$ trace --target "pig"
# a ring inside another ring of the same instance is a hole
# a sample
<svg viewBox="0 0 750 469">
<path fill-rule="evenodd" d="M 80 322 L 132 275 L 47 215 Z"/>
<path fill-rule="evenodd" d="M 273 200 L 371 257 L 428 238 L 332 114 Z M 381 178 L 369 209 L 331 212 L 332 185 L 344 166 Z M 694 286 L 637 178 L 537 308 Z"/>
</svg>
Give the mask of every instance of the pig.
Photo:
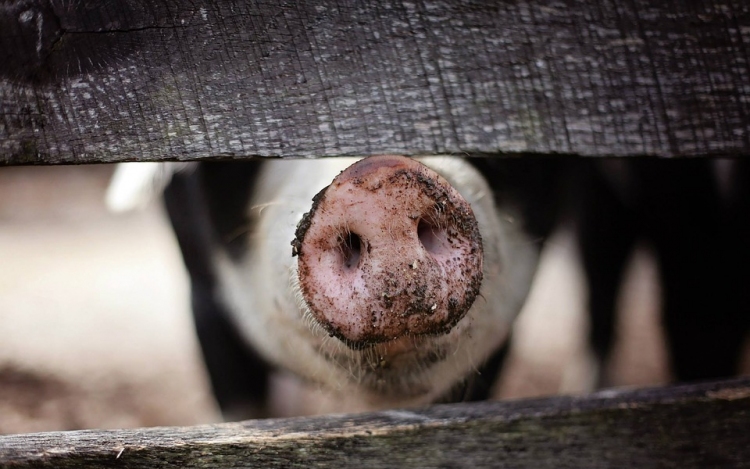
<svg viewBox="0 0 750 469">
<path fill-rule="evenodd" d="M 558 213 L 555 201 L 563 162 L 518 159 L 464 158 L 450 156 L 411 158 L 389 155 L 364 158 L 193 163 L 171 172 L 169 164 L 157 166 L 154 191 L 164 188 L 164 200 L 190 277 L 194 323 L 215 395 L 226 419 L 273 416 L 274 378 L 281 371 L 324 392 L 335 404 L 325 410 L 341 411 L 382 409 L 487 398 L 505 356 L 511 326 L 529 291 L 543 239 L 554 228 Z"/>
<path fill-rule="evenodd" d="M 593 379 L 596 388 L 612 384 L 607 368 L 615 340 L 616 302 L 625 266 L 636 243 L 646 243 L 658 264 L 662 303 L 662 320 L 669 358 L 669 368 L 676 382 L 722 378 L 737 374 L 750 325 L 750 168 L 747 161 L 737 159 L 609 159 L 581 161 L 577 163 L 573 216 L 582 263 L 588 290 L 588 308 L 591 324 L 589 336 L 595 372 Z"/>
<path fill-rule="evenodd" d="M 261 160 L 161 164 L 135 167 L 136 177 L 152 181 L 143 194 L 164 193 L 165 204 L 190 277 L 194 323 L 215 396 L 227 420 L 290 414 L 272 403 L 284 392 L 277 379 L 280 374 L 311 386 L 330 398 L 326 411 L 369 410 L 488 399 L 508 347 L 511 326 L 527 295 L 544 240 L 562 221 L 573 221 L 589 294 L 590 342 L 595 364 L 591 389 L 611 384 L 605 368 L 615 339 L 615 302 L 626 260 L 638 239 L 648 242 L 659 264 L 664 302 L 664 325 L 674 378 L 683 381 L 734 375 L 750 323 L 748 311 L 749 212 L 748 164 L 740 160 L 538 159 L 381 156 L 367 159 Z M 143 203 L 147 198 L 132 193 L 121 199 L 111 198 L 109 206 Z M 112 193 L 122 193 L 129 183 L 115 176 Z M 430 258 L 455 261 L 452 267 Z"/>
</svg>

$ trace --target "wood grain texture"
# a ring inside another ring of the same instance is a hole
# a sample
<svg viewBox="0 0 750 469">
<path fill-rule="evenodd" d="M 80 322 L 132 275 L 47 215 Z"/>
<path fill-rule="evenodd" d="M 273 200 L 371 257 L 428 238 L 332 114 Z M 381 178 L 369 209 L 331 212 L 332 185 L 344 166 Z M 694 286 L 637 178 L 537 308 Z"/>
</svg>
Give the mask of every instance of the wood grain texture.
<svg viewBox="0 0 750 469">
<path fill-rule="evenodd" d="M 10 0 L 0 4 L 0 164 L 77 163 L 104 161 L 335 155 L 457 153 L 690 156 L 742 155 L 750 153 L 750 3 L 744 0 L 630 0 L 521 0 L 517 1 L 393 0 L 385 2 L 192 0 Z"/>
<path fill-rule="evenodd" d="M 750 378 L 731 381 L 633 391 L 607 391 L 587 397 L 559 397 L 544 399 L 435 406 L 425 409 L 305 418 L 253 421 L 197 427 L 63 432 L 0 436 L 0 468 L 57 467 L 95 468 L 104 467 L 151 468 L 325 467 L 338 468 L 450 467 L 583 468 L 620 467 L 668 467 L 693 468 L 746 467 L 750 454 L 747 431 L 750 420 Z"/>
</svg>

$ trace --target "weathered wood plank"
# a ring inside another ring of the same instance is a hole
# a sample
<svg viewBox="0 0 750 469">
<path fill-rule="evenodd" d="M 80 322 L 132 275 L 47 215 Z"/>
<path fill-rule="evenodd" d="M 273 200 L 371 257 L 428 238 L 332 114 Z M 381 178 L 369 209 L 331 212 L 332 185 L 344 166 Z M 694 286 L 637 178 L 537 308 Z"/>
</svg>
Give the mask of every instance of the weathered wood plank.
<svg viewBox="0 0 750 469">
<path fill-rule="evenodd" d="M 732 381 L 633 391 L 607 391 L 587 397 L 558 397 L 546 399 L 435 406 L 427 409 L 307 418 L 270 420 L 197 427 L 43 433 L 0 437 L 0 467 L 28 468 L 33 467 L 81 468 L 116 467 L 140 468 L 319 467 L 351 468 L 370 467 L 527 467 L 531 468 L 672 467 L 745 467 L 750 459 L 750 377 Z"/>
<path fill-rule="evenodd" d="M 0 164 L 65 163 L 129 160 L 193 159 L 209 157 L 356 155 L 382 153 L 526 153 L 588 155 L 655 155 L 660 156 L 739 155 L 750 153 L 750 3 L 744 0 L 630 0 L 526 0 L 507 2 L 480 0 L 393 0 L 384 2 L 191 0 L 122 0 L 115 2 L 12 0 L 0 4 Z"/>
</svg>

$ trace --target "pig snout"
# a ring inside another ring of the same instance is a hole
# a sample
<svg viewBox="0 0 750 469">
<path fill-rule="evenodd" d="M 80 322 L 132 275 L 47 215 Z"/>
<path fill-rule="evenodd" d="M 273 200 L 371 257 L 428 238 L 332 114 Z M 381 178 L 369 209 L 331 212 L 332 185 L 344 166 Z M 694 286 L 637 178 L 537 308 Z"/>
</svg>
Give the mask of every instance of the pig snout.
<svg viewBox="0 0 750 469">
<path fill-rule="evenodd" d="M 329 333 L 355 349 L 404 337 L 445 334 L 465 315 L 478 295 L 483 275 L 483 248 L 477 221 L 468 202 L 440 175 L 415 160 L 399 156 L 380 156 L 360 160 L 339 174 L 329 186 L 315 196 L 311 210 L 304 215 L 296 230 L 292 254 L 298 256 L 298 279 L 302 294 L 312 316 Z"/>
</svg>

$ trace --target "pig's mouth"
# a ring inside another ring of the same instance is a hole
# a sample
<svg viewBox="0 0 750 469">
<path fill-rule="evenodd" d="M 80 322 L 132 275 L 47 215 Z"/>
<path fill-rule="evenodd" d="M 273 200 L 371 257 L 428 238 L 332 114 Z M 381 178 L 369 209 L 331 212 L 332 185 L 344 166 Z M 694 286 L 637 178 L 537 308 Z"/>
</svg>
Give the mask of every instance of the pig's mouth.
<svg viewBox="0 0 750 469">
<path fill-rule="evenodd" d="M 427 378 L 432 367 L 445 361 L 452 351 L 451 341 L 432 336 L 424 336 L 418 337 L 406 336 L 394 340 L 354 350 L 341 347 L 337 350 L 321 349 L 323 357 L 341 369 L 347 370 L 351 379 L 359 385 L 381 396 L 414 397 L 433 392 L 433 383 Z"/>
<path fill-rule="evenodd" d="M 465 337 L 468 324 L 462 319 L 450 331 L 438 334 L 408 334 L 386 341 L 371 343 L 350 343 L 331 334 L 317 321 L 300 295 L 296 295 L 298 310 L 305 330 L 311 334 L 308 338 L 314 341 L 314 348 L 319 356 L 346 374 L 346 379 L 377 396 L 388 398 L 415 398 L 433 393 L 435 389 L 432 370 L 450 359 Z M 299 291 L 295 275 L 291 275 L 293 290 Z"/>
</svg>

